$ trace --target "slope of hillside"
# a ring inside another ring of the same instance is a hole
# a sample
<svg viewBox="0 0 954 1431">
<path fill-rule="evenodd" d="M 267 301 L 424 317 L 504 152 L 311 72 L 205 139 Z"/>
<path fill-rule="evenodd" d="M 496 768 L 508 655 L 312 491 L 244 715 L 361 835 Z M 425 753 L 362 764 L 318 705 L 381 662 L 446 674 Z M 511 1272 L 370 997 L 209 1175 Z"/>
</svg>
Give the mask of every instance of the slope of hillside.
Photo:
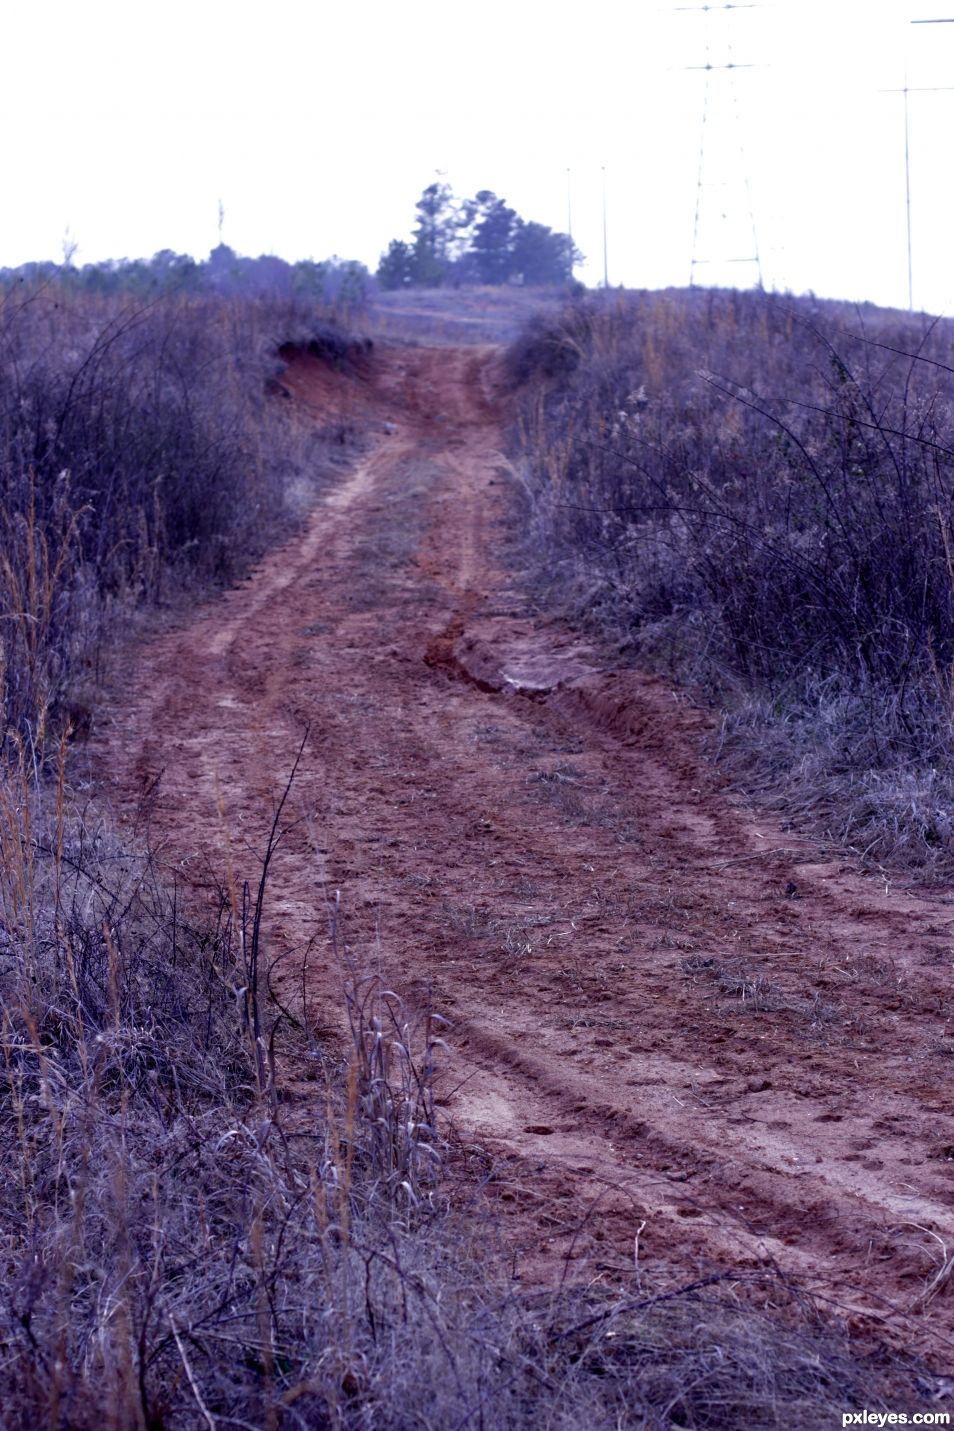
<svg viewBox="0 0 954 1431">
<path fill-rule="evenodd" d="M 519 1277 L 530 1287 L 581 1276 L 622 1284 L 638 1268 L 713 1266 L 750 1279 L 791 1275 L 862 1332 L 951 1366 L 954 1320 L 948 1281 L 954 1244 L 954 1096 L 950 1093 L 952 897 L 902 895 L 725 798 L 699 749 L 704 717 L 658 680 L 616 670 L 605 652 L 531 609 L 497 557 L 512 507 L 492 349 L 379 349 L 359 401 L 379 438 L 351 476 L 320 503 L 303 534 L 259 563 L 250 580 L 149 646 L 128 676 L 128 700 L 100 736 L 95 763 L 129 821 L 147 819 L 170 865 L 200 888 L 239 849 L 246 861 L 265 847 L 276 795 L 306 729 L 305 755 L 292 793 L 293 820 L 274 863 L 265 932 L 277 992 L 317 1024 L 334 1024 L 345 980 L 372 971 L 410 1002 L 448 1018 L 450 1051 L 437 1088 L 446 1117 L 504 1226 Z M 322 408 L 327 380 L 293 361 L 285 380 L 298 401 Z M 341 917 L 333 944 L 328 919 L 340 892 Z"/>
</svg>

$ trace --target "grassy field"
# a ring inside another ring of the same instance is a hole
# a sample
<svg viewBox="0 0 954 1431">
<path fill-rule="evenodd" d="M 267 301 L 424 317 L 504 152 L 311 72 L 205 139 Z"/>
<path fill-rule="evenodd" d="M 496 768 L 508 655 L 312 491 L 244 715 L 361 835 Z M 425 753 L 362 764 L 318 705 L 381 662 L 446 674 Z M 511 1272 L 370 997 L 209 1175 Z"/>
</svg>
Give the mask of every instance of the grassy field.
<svg viewBox="0 0 954 1431">
<path fill-rule="evenodd" d="M 427 344 L 499 344 L 513 342 L 525 323 L 537 314 L 558 312 L 565 298 L 564 291 L 505 285 L 494 287 L 415 289 L 375 292 L 365 322 L 372 336 L 385 340 Z"/>
</svg>

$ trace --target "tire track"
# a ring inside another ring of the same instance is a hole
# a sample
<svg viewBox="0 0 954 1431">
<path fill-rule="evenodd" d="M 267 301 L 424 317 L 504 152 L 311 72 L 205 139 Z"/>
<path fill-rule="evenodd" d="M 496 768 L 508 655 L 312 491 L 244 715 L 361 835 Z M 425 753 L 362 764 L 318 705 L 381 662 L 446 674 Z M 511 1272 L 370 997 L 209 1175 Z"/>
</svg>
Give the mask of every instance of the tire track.
<svg viewBox="0 0 954 1431">
<path fill-rule="evenodd" d="M 275 868 L 267 938 L 283 962 L 286 997 L 306 988 L 318 1023 L 335 1022 L 343 974 L 327 942 L 327 901 L 341 889 L 347 958 L 458 1021 L 440 1095 L 462 1145 L 478 1143 L 491 1169 L 486 1195 L 496 1200 L 528 1281 L 629 1265 L 638 1227 L 642 1258 L 778 1266 L 901 1343 L 950 1361 L 954 1315 L 949 1289 L 923 1308 L 918 1298 L 937 1270 L 937 1239 L 954 1252 L 954 1129 L 951 898 L 895 893 L 728 800 L 700 750 L 706 719 L 656 679 L 615 670 L 606 654 L 528 608 L 498 556 L 512 510 L 490 351 L 461 349 L 385 351 L 362 403 L 394 429 L 316 510 L 302 536 L 265 558 L 250 581 L 150 645 L 130 678 L 131 696 L 96 752 L 119 809 L 138 819 L 145 790 L 154 834 L 199 887 L 224 865 L 223 804 L 234 856 L 252 867 L 303 724 L 313 733 L 293 798 L 297 820 Z M 305 366 L 289 375 L 290 390 L 317 412 L 334 397 L 329 377 Z"/>
</svg>

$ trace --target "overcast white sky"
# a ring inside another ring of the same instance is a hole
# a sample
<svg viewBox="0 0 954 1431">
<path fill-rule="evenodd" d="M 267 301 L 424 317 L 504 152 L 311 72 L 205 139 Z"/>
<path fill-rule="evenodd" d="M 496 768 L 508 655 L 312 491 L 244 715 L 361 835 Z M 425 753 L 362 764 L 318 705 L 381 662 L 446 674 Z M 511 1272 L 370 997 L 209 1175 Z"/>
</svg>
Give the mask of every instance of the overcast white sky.
<svg viewBox="0 0 954 1431">
<path fill-rule="evenodd" d="M 954 25 L 911 26 L 911 19 L 954 15 L 954 0 L 770 0 L 750 10 L 680 11 L 672 0 L 594 0 L 571 6 L 539 0 L 409 0 L 315 0 L 251 5 L 239 0 L 34 0 L 6 10 L 0 118 L 5 136 L 0 265 L 61 255 L 66 228 L 79 245 L 76 262 L 174 249 L 204 256 L 217 240 L 217 200 L 225 204 L 224 240 L 241 253 L 323 258 L 333 252 L 374 264 L 389 238 L 409 233 L 415 199 L 439 169 L 460 195 L 492 188 L 526 216 L 565 230 L 569 167 L 575 238 L 589 259 L 580 276 L 592 283 L 602 279 L 601 176 L 606 171 L 610 282 L 639 286 L 685 284 L 691 272 L 706 72 L 682 67 L 732 61 L 757 68 L 711 72 L 696 253 L 696 281 L 753 281 L 754 265 L 721 263 L 753 254 L 750 203 L 766 286 L 907 306 L 903 97 L 883 89 L 954 84 Z M 909 95 L 915 305 L 937 311 L 954 310 L 951 167 L 953 92 Z"/>
</svg>

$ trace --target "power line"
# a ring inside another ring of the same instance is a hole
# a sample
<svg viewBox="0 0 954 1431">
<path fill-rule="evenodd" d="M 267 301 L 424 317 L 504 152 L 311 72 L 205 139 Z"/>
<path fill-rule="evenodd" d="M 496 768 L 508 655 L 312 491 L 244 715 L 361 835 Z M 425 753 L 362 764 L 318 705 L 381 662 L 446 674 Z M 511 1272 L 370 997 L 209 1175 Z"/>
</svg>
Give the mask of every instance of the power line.
<svg viewBox="0 0 954 1431">
<path fill-rule="evenodd" d="M 913 312 L 913 260 L 911 192 L 909 104 L 909 94 L 948 92 L 954 91 L 954 86 L 940 86 L 908 87 L 906 71 L 904 87 L 882 90 L 881 93 L 899 93 L 904 95 L 904 142 L 906 223 L 909 312 Z M 910 21 L 911 25 L 954 23 L 954 18 L 942 18 L 938 19 L 922 19 Z"/>
</svg>

